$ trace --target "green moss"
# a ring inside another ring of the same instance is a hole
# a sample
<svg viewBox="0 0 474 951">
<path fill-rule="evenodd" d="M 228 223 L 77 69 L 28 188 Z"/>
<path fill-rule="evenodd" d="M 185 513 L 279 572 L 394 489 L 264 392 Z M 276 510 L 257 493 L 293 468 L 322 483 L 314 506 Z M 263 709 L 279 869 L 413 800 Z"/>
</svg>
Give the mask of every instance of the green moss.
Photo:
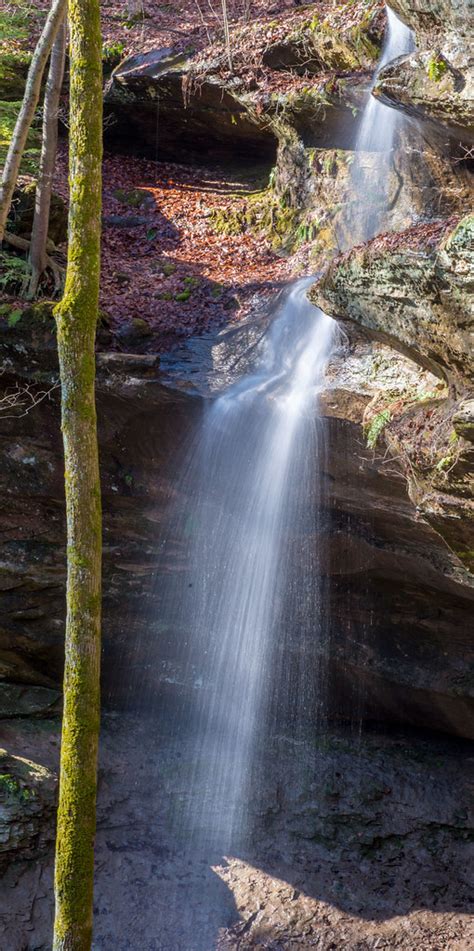
<svg viewBox="0 0 474 951">
<path fill-rule="evenodd" d="M 19 782 L 14 776 L 9 773 L 2 773 L 0 776 L 0 794 L 24 803 L 28 802 L 32 797 L 33 793 L 30 789 Z"/>
<path fill-rule="evenodd" d="M 172 263 L 164 263 L 161 268 L 163 274 L 167 277 L 171 276 L 176 270 L 176 265 Z"/>
<path fill-rule="evenodd" d="M 427 73 L 430 80 L 434 82 L 439 82 L 444 76 L 448 69 L 446 61 L 441 57 L 435 54 L 433 54 L 427 64 Z"/>
<path fill-rule="evenodd" d="M 20 107 L 22 102 L 0 102 L 0 167 L 3 167 Z M 40 131 L 37 127 L 32 126 L 28 134 L 27 142 L 20 169 L 21 174 L 36 174 L 40 155 L 41 139 Z"/>
<path fill-rule="evenodd" d="M 33 19 L 37 19 L 38 13 L 33 4 L 27 4 L 18 0 L 10 0 L 0 12 L 0 100 L 16 101 L 20 100 L 23 94 L 27 72 L 31 57 L 28 41 Z M 6 102 L 2 101 L 0 105 L 0 113 L 3 117 Z"/>
<path fill-rule="evenodd" d="M 113 196 L 122 203 L 130 207 L 138 208 L 143 204 L 148 197 L 148 192 L 144 189 L 136 188 L 130 190 L 118 189 L 113 192 Z"/>
<path fill-rule="evenodd" d="M 104 43 L 102 47 L 102 59 L 104 66 L 110 69 L 115 67 L 122 60 L 125 50 L 125 46 L 123 42 L 117 40 L 111 43 Z"/>
<path fill-rule="evenodd" d="M 366 429 L 366 439 L 367 447 L 372 449 L 376 447 L 378 440 L 386 425 L 390 422 L 391 418 L 390 410 L 385 409 L 375 415 Z"/>
<path fill-rule="evenodd" d="M 188 288 L 183 291 L 179 293 L 176 294 L 174 298 L 176 302 L 187 302 L 191 296 L 191 290 L 192 289 Z"/>
</svg>

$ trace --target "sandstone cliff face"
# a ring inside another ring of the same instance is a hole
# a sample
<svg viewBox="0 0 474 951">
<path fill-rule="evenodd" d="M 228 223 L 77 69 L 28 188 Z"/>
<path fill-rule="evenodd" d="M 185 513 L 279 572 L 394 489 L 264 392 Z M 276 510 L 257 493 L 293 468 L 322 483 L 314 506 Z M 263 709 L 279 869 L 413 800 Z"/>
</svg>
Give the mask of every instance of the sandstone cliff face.
<svg viewBox="0 0 474 951">
<path fill-rule="evenodd" d="M 344 258 L 335 260 L 310 296 L 312 300 L 330 313 L 357 323 L 378 335 L 424 366 L 449 379 L 455 391 L 461 392 L 472 383 L 474 372 L 474 314 L 472 309 L 474 217 L 467 217 L 446 234 L 450 222 L 418 227 L 393 235 L 385 235 L 349 252 Z"/>
<path fill-rule="evenodd" d="M 406 493 L 403 474 L 367 448 L 361 425 L 366 404 L 395 378 L 407 373 L 408 387 L 417 386 L 404 363 L 383 358 L 388 369 L 376 379 L 381 356 L 362 340 L 335 358 L 325 404 L 330 452 L 322 477 L 328 500 L 321 537 L 289 538 L 298 570 L 298 552 L 309 544 L 319 545 L 329 592 L 330 640 L 323 647 L 317 637 L 304 647 L 316 671 L 323 659 L 331 681 L 331 715 L 350 719 L 360 699 L 361 716 L 433 726 L 464 735 L 474 735 L 469 667 L 471 661 L 468 634 L 473 595 L 462 569 L 427 522 L 419 519 Z M 197 679 L 187 680 L 182 647 L 186 632 L 176 631 L 163 615 L 162 582 L 171 574 L 187 583 L 186 539 L 177 532 L 173 542 L 174 559 L 164 565 L 160 545 L 170 499 L 182 491 L 176 485 L 180 449 L 201 415 L 204 398 L 253 364 L 265 321 L 188 343 L 187 351 L 163 359 L 161 369 L 148 356 L 99 353 L 98 405 L 104 510 L 104 702 L 120 705 L 128 692 L 130 665 L 143 669 L 142 696 L 135 700 L 180 709 L 192 702 Z M 65 568 L 62 465 L 57 394 L 55 390 L 25 417 L 1 421 L 2 493 L 8 500 L 1 553 L 2 609 L 0 623 L 0 653 L 3 675 L 0 691 L 3 715 L 47 714 L 58 701 L 63 649 Z M 55 382 L 54 338 L 35 329 L 35 345 L 21 322 L 7 334 L 3 352 L 10 365 L 10 380 L 39 381 L 43 393 Z M 297 617 L 285 619 L 288 670 L 298 663 Z M 186 496 L 178 496 L 184 512 L 190 503 Z"/>
</svg>

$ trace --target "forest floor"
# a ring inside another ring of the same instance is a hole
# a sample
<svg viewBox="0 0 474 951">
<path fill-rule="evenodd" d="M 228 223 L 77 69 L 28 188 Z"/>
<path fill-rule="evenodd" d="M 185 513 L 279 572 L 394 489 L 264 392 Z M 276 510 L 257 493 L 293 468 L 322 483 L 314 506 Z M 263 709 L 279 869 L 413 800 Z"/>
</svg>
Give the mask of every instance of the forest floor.
<svg viewBox="0 0 474 951">
<path fill-rule="evenodd" d="M 254 299 L 268 296 L 290 276 L 291 269 L 288 261 L 272 252 L 257 234 L 249 232 L 223 236 L 213 224 L 212 211 L 224 208 L 238 210 L 244 207 L 250 189 L 261 187 L 262 170 L 258 169 L 243 180 L 238 171 L 152 162 L 133 157 L 105 155 L 104 176 L 101 305 L 110 320 L 110 328 L 120 348 L 120 331 L 123 326 L 146 348 L 152 337 L 154 349 L 161 349 L 174 339 L 208 329 L 210 325 L 240 318 L 251 306 Z M 64 145 L 59 156 L 56 189 L 64 198 L 67 194 L 67 155 Z"/>
<path fill-rule="evenodd" d="M 233 234 L 220 234 L 214 223 L 213 211 L 222 209 L 233 217 L 244 209 L 249 196 L 267 187 L 270 167 L 244 170 L 166 164 L 129 157 L 106 155 L 104 161 L 104 214 L 101 304 L 117 347 L 162 350 L 178 339 L 225 322 L 239 320 L 251 311 L 254 303 L 263 299 L 305 268 L 300 262 L 272 251 L 264 235 L 250 229 Z M 220 3 L 186 0 L 165 3 L 158 0 L 105 0 L 101 3 L 104 69 L 106 73 L 127 55 L 152 48 L 169 47 L 199 51 L 207 47 L 225 62 L 222 40 L 222 11 Z M 313 17 L 331 16 L 337 8 L 328 0 L 301 5 L 294 0 L 227 0 L 236 70 L 265 93 L 272 72 L 272 83 L 282 88 L 307 82 L 305 78 L 289 72 L 264 70 L 261 54 L 267 44 L 276 42 L 293 25 Z M 0 55 L 30 56 L 50 2 L 42 0 L 30 8 L 18 0 L 9 0 L 7 12 L 13 25 L 0 42 Z M 59 150 L 54 189 L 67 201 L 67 149 L 64 139 Z M 357 23 L 364 0 L 337 7 L 338 20 Z M 27 306 L 17 292 L 0 295 L 3 302 L 16 310 Z M 37 132 L 27 171 L 34 171 L 39 141 Z M 59 256 L 65 264 L 65 245 L 59 248 Z M 120 342 L 120 331 L 125 324 L 124 339 Z M 52 288 L 42 287 L 46 298 Z"/>
<path fill-rule="evenodd" d="M 319 739 L 315 773 L 301 781 L 299 761 L 302 746 L 283 741 L 263 765 L 252 805 L 258 820 L 250 843 L 202 855 L 173 831 L 173 809 L 184 810 L 186 801 L 204 793 L 189 782 L 193 739 L 184 732 L 173 740 L 173 724 L 122 711 L 103 714 L 96 851 L 96 883 L 93 951 L 268 951 L 472 951 L 474 944 L 468 841 L 463 826 L 472 783 L 463 749 L 450 738 L 370 732 L 358 738 L 345 731 L 325 732 Z M 37 862 L 10 863 L 0 895 L 0 946 L 7 951 L 49 951 L 53 909 L 52 851 Z M 0 722 L 8 749 L 57 771 L 59 746 L 58 720 Z M 460 777 L 453 797 L 452 776 Z M 315 756 L 308 748 L 309 763 Z"/>
</svg>

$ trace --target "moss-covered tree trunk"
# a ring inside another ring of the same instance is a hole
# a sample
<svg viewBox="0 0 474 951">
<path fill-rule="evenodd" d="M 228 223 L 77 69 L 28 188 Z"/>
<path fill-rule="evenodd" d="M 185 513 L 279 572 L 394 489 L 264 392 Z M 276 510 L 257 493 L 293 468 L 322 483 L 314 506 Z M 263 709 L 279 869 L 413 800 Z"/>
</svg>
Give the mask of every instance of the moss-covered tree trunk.
<svg viewBox="0 0 474 951">
<path fill-rule="evenodd" d="M 64 447 L 68 549 L 66 648 L 59 804 L 56 847 L 54 951 L 89 951 L 92 942 L 93 875 L 98 747 L 100 712 L 101 510 L 94 386 L 95 374 L 94 346 L 98 312 L 100 255 L 102 127 L 102 78 L 99 0 L 69 0 L 71 57 L 70 104 L 70 206 L 68 260 L 64 296 L 56 311 L 62 394 L 62 426 Z"/>
</svg>

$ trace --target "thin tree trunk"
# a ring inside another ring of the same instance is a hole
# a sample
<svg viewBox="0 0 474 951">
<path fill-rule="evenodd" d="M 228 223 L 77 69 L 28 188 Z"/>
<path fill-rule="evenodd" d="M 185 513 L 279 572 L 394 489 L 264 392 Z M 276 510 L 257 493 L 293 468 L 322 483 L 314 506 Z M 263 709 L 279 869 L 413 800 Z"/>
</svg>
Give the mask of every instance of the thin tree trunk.
<svg viewBox="0 0 474 951">
<path fill-rule="evenodd" d="M 2 243 L 8 215 L 15 186 L 18 178 L 19 170 L 27 138 L 39 99 L 43 74 L 49 55 L 66 8 L 66 0 L 54 0 L 54 1 L 33 55 L 28 74 L 24 96 L 8 151 L 4 167 L 0 189 L 0 244 Z"/>
<path fill-rule="evenodd" d="M 54 928 L 53 951 L 90 951 L 92 932 L 94 843 L 96 820 L 97 759 L 100 717 L 101 506 L 94 387 L 95 373 L 94 346 L 98 312 L 100 255 L 102 127 L 102 71 L 99 0 L 69 0 L 71 70 L 70 93 L 70 202 L 68 260 L 64 297 L 56 309 L 62 397 L 62 424 L 65 464 L 68 557 L 66 651 L 59 801 L 56 847 L 55 884 L 56 907 Z"/>
<path fill-rule="evenodd" d="M 51 198 L 58 137 L 58 113 L 61 90 L 64 72 L 67 28 L 65 15 L 59 27 L 52 50 L 49 70 L 44 99 L 43 112 L 42 145 L 38 178 L 36 188 L 34 217 L 29 258 L 32 270 L 28 293 L 30 299 L 35 296 L 41 276 L 46 268 L 47 258 L 46 250 L 48 233 Z"/>
<path fill-rule="evenodd" d="M 232 72 L 233 68 L 232 56 L 230 38 L 229 22 L 228 15 L 227 0 L 221 0 L 224 34 L 225 43 L 227 54 L 229 70 Z"/>
</svg>

